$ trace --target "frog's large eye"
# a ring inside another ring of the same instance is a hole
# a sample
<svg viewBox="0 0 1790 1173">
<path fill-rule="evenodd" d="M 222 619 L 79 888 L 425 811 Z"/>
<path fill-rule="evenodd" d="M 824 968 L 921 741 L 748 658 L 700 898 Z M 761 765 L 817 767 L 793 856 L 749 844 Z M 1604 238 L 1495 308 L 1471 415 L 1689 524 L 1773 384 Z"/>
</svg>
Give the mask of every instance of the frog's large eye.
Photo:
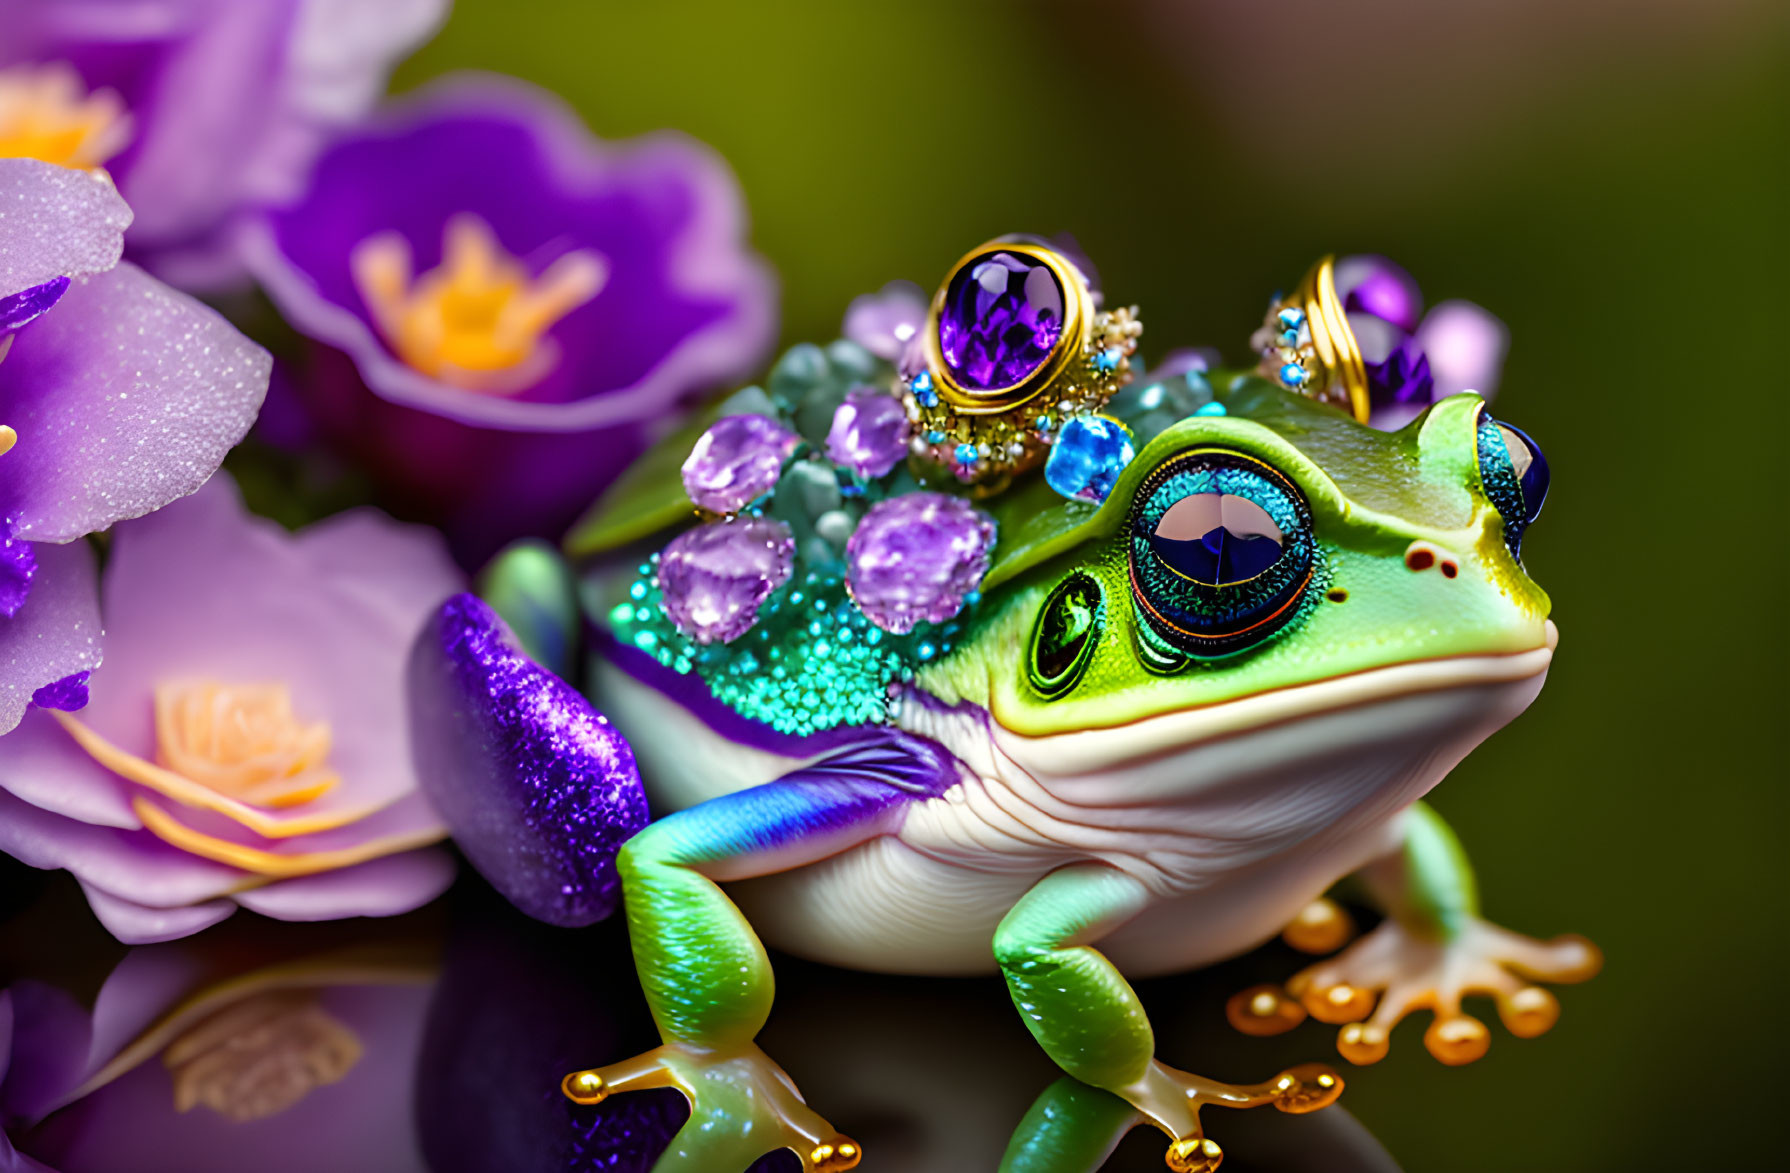
<svg viewBox="0 0 1790 1173">
<path fill-rule="evenodd" d="M 1312 578 L 1315 554 L 1310 515 L 1304 498 L 1286 477 L 1259 460 L 1227 450 L 1196 450 L 1171 459 L 1152 473 L 1140 488 L 1132 514 L 1130 564 L 1133 590 L 1150 631 L 1179 652 L 1205 658 L 1230 655 L 1261 643 L 1299 613 L 1299 602 Z"/>
<path fill-rule="evenodd" d="M 1539 515 L 1549 488 L 1549 466 L 1539 446 L 1524 432 L 1482 412 L 1477 431 L 1477 454 L 1482 487 L 1502 518 L 1505 539 L 1514 556 L 1520 557 L 1521 539 L 1526 529 Z"/>
<path fill-rule="evenodd" d="M 1103 595 L 1097 583 L 1086 574 L 1076 574 L 1058 585 L 1051 593 L 1039 613 L 1031 640 L 1029 679 L 1034 689 L 1046 698 L 1055 698 L 1069 691 L 1079 679 L 1094 651 L 1104 620 Z"/>
</svg>

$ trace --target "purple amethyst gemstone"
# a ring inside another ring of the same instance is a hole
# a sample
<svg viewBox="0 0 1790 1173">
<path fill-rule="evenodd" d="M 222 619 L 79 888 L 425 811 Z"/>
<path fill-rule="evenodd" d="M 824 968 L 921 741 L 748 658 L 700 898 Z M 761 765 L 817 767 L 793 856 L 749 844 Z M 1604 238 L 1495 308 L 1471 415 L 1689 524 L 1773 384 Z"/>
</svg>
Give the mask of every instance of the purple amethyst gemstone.
<svg viewBox="0 0 1790 1173">
<path fill-rule="evenodd" d="M 903 459 L 907 451 L 910 431 L 904 405 L 892 396 L 866 388 L 853 388 L 835 411 L 826 442 L 826 453 L 834 463 L 851 469 L 862 477 L 875 479 L 886 475 Z"/>
<path fill-rule="evenodd" d="M 1405 333 L 1415 331 L 1422 314 L 1422 297 L 1418 285 L 1408 272 L 1386 257 L 1370 254 L 1344 257 L 1336 263 L 1333 274 L 1336 292 L 1346 312 L 1370 314 L 1392 324 Z"/>
<path fill-rule="evenodd" d="M 992 390 L 1015 386 L 1037 370 L 1048 358 L 1062 335 L 1066 294 L 1050 268 L 1014 253 L 994 252 L 973 260 L 956 274 L 947 291 L 939 324 L 939 342 L 947 367 L 960 385 L 972 390 Z"/>
<path fill-rule="evenodd" d="M 788 579 L 793 565 L 794 543 L 790 529 L 783 522 L 744 515 L 697 527 L 675 537 L 663 550 L 658 572 L 666 612 L 678 629 L 699 643 L 728 642 L 738 638 L 755 625 L 758 609 L 768 596 Z"/>
<path fill-rule="evenodd" d="M 960 498 L 934 492 L 915 492 L 886 499 L 868 510 L 847 544 L 848 586 L 856 606 L 877 626 L 896 635 L 911 631 L 919 621 L 944 622 L 959 613 L 968 595 L 977 590 L 986 571 L 996 531 L 993 521 Z"/>
<path fill-rule="evenodd" d="M 737 415 L 720 418 L 700 437 L 682 467 L 682 478 L 689 499 L 701 508 L 720 514 L 733 514 L 777 486 L 783 463 L 798 445 L 800 438 L 765 415 Z"/>
</svg>

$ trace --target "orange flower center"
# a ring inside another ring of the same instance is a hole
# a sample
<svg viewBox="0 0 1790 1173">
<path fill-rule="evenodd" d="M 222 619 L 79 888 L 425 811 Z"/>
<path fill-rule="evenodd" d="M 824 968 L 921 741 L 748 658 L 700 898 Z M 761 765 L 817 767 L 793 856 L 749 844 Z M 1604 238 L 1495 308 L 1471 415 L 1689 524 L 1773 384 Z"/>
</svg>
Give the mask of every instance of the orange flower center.
<svg viewBox="0 0 1790 1173">
<path fill-rule="evenodd" d="M 327 722 L 303 723 L 294 713 L 286 684 L 231 685 L 206 681 L 159 684 L 155 692 L 156 761 L 167 769 L 218 794 L 264 807 L 289 807 L 307 802 L 335 787 L 340 779 L 326 764 L 332 740 Z"/>
<path fill-rule="evenodd" d="M 520 260 L 503 249 L 485 221 L 470 213 L 452 218 L 445 228 L 442 264 L 417 276 L 408 242 L 394 232 L 381 233 L 359 242 L 350 254 L 354 281 L 382 336 L 398 357 L 416 371 L 469 390 L 498 395 L 514 394 L 536 383 L 557 361 L 557 350 L 546 332 L 562 318 L 597 295 L 607 279 L 607 263 L 593 251 L 579 250 L 562 255 L 532 279 Z"/>
<path fill-rule="evenodd" d="M 90 92 L 80 76 L 67 62 L 0 68 L 0 157 L 31 158 L 74 169 L 89 169 L 103 166 L 129 143 L 132 132 L 131 119 L 116 91 L 107 88 Z"/>
</svg>

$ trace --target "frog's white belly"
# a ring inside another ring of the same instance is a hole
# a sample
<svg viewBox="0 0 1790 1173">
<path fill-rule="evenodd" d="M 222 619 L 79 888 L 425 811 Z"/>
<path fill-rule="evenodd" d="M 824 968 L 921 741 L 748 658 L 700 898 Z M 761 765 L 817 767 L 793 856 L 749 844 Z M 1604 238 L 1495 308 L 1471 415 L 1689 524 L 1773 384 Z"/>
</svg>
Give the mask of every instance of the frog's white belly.
<svg viewBox="0 0 1790 1173">
<path fill-rule="evenodd" d="M 1106 729 L 1036 739 L 1013 734 L 978 709 L 907 705 L 900 724 L 939 741 L 965 762 L 965 779 L 942 796 L 912 804 L 901 830 L 803 868 L 732 884 L 730 890 L 768 943 L 795 954 L 849 967 L 897 973 L 968 974 L 993 970 L 992 935 L 1001 918 L 1040 877 L 1064 865 L 1097 860 L 1134 875 L 1160 898 L 1149 909 L 1099 942 L 1126 973 L 1140 975 L 1189 968 L 1245 951 L 1278 932 L 1299 908 L 1333 882 L 1396 844 L 1399 816 L 1483 739 L 1523 710 L 1539 690 L 1551 655 L 1546 647 L 1532 652 L 1407 665 Z M 674 809 L 778 777 L 802 762 L 720 738 L 686 709 L 610 667 L 597 680 L 599 703 L 633 743 L 656 811 Z"/>
</svg>

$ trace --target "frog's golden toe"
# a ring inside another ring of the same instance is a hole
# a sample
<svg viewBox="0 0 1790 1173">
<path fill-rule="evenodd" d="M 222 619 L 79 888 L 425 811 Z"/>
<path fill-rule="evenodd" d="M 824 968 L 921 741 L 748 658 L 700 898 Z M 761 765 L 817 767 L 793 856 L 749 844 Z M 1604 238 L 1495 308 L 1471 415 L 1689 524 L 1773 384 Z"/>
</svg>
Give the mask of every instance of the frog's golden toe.
<svg viewBox="0 0 1790 1173">
<path fill-rule="evenodd" d="M 1355 926 L 1348 912 L 1328 897 L 1319 897 L 1306 904 L 1282 932 L 1282 940 L 1294 949 L 1311 954 L 1326 954 L 1338 950 L 1355 936 Z"/>
<path fill-rule="evenodd" d="M 863 1150 L 806 1106 L 790 1077 L 756 1045 L 705 1050 L 669 1044 L 622 1062 L 567 1074 L 560 1085 L 566 1096 L 579 1104 L 598 1104 L 617 1093 L 663 1087 L 677 1087 L 691 1103 L 691 1116 L 654 1168 L 656 1173 L 699 1173 L 732 1166 L 745 1167 L 764 1154 L 783 1147 L 792 1150 L 802 1162 L 803 1173 L 843 1173 L 858 1166 Z"/>
<path fill-rule="evenodd" d="M 1263 1083 L 1243 1085 L 1220 1082 L 1155 1063 L 1141 1084 L 1126 1090 L 1125 1096 L 1143 1116 L 1172 1137 L 1164 1162 L 1178 1173 L 1211 1173 L 1223 1160 L 1222 1148 L 1204 1135 L 1199 1110 L 1209 1105 L 1233 1108 L 1272 1106 L 1285 1113 L 1304 1114 L 1332 1105 L 1343 1091 L 1343 1079 L 1325 1064 L 1304 1064 L 1289 1069 Z"/>
<path fill-rule="evenodd" d="M 1535 1037 L 1552 1027 L 1560 1014 L 1557 999 L 1533 981 L 1574 982 L 1590 979 L 1601 966 L 1601 954 L 1589 941 L 1572 935 L 1544 943 L 1477 920 L 1449 941 L 1424 937 L 1389 919 L 1336 958 L 1307 968 L 1286 984 L 1314 1019 L 1341 1025 L 1337 1044 L 1340 1055 L 1359 1066 L 1376 1062 L 1387 1054 L 1392 1030 L 1409 1012 L 1432 1009 L 1436 1018 L 1424 1035 L 1425 1047 L 1442 1063 L 1459 1066 L 1484 1056 L 1491 1036 L 1484 1024 L 1461 1010 L 1461 998 L 1474 993 L 1493 996 L 1505 1027 L 1518 1037 Z"/>
<path fill-rule="evenodd" d="M 1250 987 L 1232 996 L 1226 1003 L 1226 1016 L 1231 1025 L 1242 1033 L 1258 1037 L 1278 1035 L 1294 1028 L 1306 1019 L 1307 1011 L 1299 999 L 1292 997 L 1281 987 L 1269 984 Z"/>
</svg>

